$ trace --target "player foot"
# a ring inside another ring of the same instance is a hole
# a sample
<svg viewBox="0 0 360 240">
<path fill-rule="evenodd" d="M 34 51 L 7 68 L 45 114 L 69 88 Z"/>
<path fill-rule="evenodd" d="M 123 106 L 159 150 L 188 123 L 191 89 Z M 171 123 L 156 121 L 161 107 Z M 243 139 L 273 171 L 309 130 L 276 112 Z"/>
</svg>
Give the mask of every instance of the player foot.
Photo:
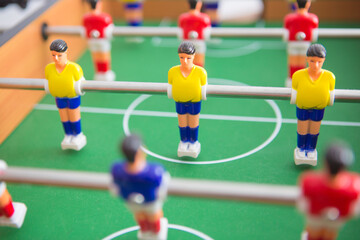
<svg viewBox="0 0 360 240">
<path fill-rule="evenodd" d="M 9 218 L 8 218 L 4 216 L 0 217 L 0 226 L 7 226 L 11 227 L 20 228 L 22 225 L 26 214 L 27 208 L 25 204 L 16 202 L 13 202 L 14 210 L 14 214 Z"/>
<path fill-rule="evenodd" d="M 167 239 L 168 227 L 168 220 L 165 218 L 161 218 L 160 223 L 160 231 L 157 233 L 150 232 L 142 233 L 139 231 L 137 236 L 139 240 L 165 240 Z"/>
<path fill-rule="evenodd" d="M 81 133 L 73 137 L 71 142 L 72 148 L 73 149 L 78 151 L 80 150 L 86 145 L 87 141 L 86 137 L 81 131 Z"/>
<path fill-rule="evenodd" d="M 108 72 L 100 73 L 96 73 L 94 77 L 94 80 L 99 81 L 115 81 L 115 73 L 111 70 L 106 71 Z"/>
<path fill-rule="evenodd" d="M 305 153 L 307 152 L 297 147 L 294 151 L 294 160 L 296 165 L 304 164 L 313 165 L 311 166 L 316 166 L 317 164 L 317 153 L 314 151 Z M 316 154 L 316 156 L 314 159 L 314 155 L 312 154 Z M 308 154 L 310 153 L 310 155 Z"/>
<path fill-rule="evenodd" d="M 71 145 L 72 135 L 65 135 L 65 136 L 61 143 L 61 146 L 63 150 L 70 149 L 71 149 Z"/>
<path fill-rule="evenodd" d="M 195 158 L 197 158 L 201 150 L 201 144 L 197 141 L 193 143 L 188 144 L 190 145 L 189 146 L 188 150 L 189 154 L 188 156 Z"/>
<path fill-rule="evenodd" d="M 187 156 L 186 154 L 188 150 L 189 143 L 187 142 L 180 141 L 179 145 L 178 146 L 178 157 Z"/>
</svg>

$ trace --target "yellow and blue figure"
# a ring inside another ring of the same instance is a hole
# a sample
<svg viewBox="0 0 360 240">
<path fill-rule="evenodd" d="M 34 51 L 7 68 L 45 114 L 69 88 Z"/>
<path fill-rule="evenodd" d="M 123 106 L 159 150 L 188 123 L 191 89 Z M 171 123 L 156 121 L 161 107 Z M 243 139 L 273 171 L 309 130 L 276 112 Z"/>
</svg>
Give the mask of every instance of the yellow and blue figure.
<svg viewBox="0 0 360 240">
<path fill-rule="evenodd" d="M 334 93 L 335 83 L 335 75 L 329 71 L 322 69 L 323 64 L 326 56 L 326 50 L 321 44 L 312 44 L 307 51 L 307 56 L 308 68 L 300 70 L 294 73 L 292 80 L 292 86 L 291 103 L 297 104 L 296 113 L 298 121 L 297 132 L 297 147 L 294 153 L 296 164 L 304 164 L 317 165 L 317 154 L 316 147 L 322 119 L 324 115 L 325 106 L 333 105 L 335 97 Z"/>
<path fill-rule="evenodd" d="M 199 124 L 199 118 L 201 107 L 201 100 L 206 100 L 207 73 L 204 68 L 194 65 L 195 45 L 187 40 L 178 47 L 178 52 L 181 64 L 170 69 L 168 73 L 168 96 L 176 101 L 176 111 L 178 115 L 178 119 L 181 139 L 178 149 L 178 156 L 188 156 L 196 158 L 200 152 L 201 146 L 198 140 Z"/>
<path fill-rule="evenodd" d="M 131 26 L 141 26 L 143 22 L 143 0 L 122 0 L 123 4 L 124 2 L 125 19 L 128 25 Z"/>
<path fill-rule="evenodd" d="M 81 102 L 80 95 L 83 95 L 81 88 L 81 82 L 84 78 L 82 68 L 77 64 L 68 60 L 67 55 L 67 51 L 68 47 L 65 41 L 58 39 L 51 42 L 50 49 L 54 62 L 47 65 L 45 69 L 45 91 L 55 97 L 56 104 L 58 109 L 63 127 L 65 132 L 65 136 L 61 144 L 62 149 L 70 149 L 79 150 L 86 145 L 86 138 L 81 129 L 80 102 Z"/>
</svg>

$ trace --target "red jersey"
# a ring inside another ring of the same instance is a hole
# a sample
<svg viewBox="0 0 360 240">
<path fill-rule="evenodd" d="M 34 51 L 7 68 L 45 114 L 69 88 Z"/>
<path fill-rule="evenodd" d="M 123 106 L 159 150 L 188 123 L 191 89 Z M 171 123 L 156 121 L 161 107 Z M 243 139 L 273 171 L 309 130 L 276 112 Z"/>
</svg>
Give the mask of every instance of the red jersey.
<svg viewBox="0 0 360 240">
<path fill-rule="evenodd" d="M 189 33 L 192 32 L 196 32 L 198 36 L 197 35 L 197 39 L 202 40 L 204 40 L 205 36 L 204 35 L 204 29 L 205 29 L 211 26 L 211 22 L 210 18 L 207 14 L 203 13 L 191 14 L 193 13 L 184 13 L 180 15 L 178 23 L 179 27 L 182 29 L 183 33 L 183 39 L 187 40 L 192 39 L 192 38 Z"/>
<path fill-rule="evenodd" d="M 358 200 L 360 195 L 360 176 L 354 173 L 344 172 L 338 174 L 333 181 L 330 181 L 326 174 L 321 172 L 308 172 L 303 175 L 300 181 L 302 194 L 308 200 L 309 206 L 308 213 L 312 215 L 321 215 L 323 210 L 330 208 L 336 208 L 339 212 L 340 217 L 349 217 L 352 213 L 351 205 Z"/>
<path fill-rule="evenodd" d="M 106 36 L 105 31 L 107 27 L 113 23 L 112 19 L 110 15 L 106 13 L 92 14 L 94 13 L 87 13 L 83 18 L 83 26 L 85 27 L 86 33 L 86 37 L 89 38 L 106 38 Z"/>
<path fill-rule="evenodd" d="M 285 16 L 284 22 L 284 26 L 289 32 L 289 41 L 297 41 L 296 37 L 297 33 L 301 32 L 305 33 L 306 37 L 302 40 L 304 41 L 312 41 L 312 31 L 317 28 L 318 28 L 318 22 L 319 24 L 318 18 L 315 14 L 309 13 L 308 13 L 304 15 L 296 13 L 290 13 Z"/>
</svg>

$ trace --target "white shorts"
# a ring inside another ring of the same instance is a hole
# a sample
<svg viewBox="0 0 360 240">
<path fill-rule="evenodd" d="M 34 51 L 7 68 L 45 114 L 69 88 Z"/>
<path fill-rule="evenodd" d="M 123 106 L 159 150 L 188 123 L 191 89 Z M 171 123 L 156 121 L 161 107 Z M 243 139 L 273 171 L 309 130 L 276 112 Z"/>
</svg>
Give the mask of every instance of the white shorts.
<svg viewBox="0 0 360 240">
<path fill-rule="evenodd" d="M 110 52 L 111 48 L 111 44 L 109 39 L 88 39 L 88 45 L 91 52 Z"/>
<path fill-rule="evenodd" d="M 138 204 L 134 202 L 128 201 L 126 203 L 127 207 L 134 213 L 141 212 L 145 212 L 149 214 L 154 214 L 161 210 L 162 210 L 163 205 L 164 201 L 161 199 L 159 199 L 152 202 L 145 204 Z"/>
<path fill-rule="evenodd" d="M 198 53 L 203 54 L 206 52 L 206 44 L 204 40 L 188 40 L 191 42 L 195 45 L 196 53 L 194 54 Z"/>
<path fill-rule="evenodd" d="M 345 221 L 345 219 L 331 220 L 330 220 L 327 218 L 319 216 L 307 216 L 306 221 L 307 225 L 311 227 L 313 229 L 323 229 L 321 228 L 329 229 L 338 230 L 344 225 Z"/>
<path fill-rule="evenodd" d="M 306 56 L 307 51 L 311 44 L 311 42 L 309 41 L 289 41 L 287 47 L 288 56 L 289 55 L 299 55 Z"/>
</svg>

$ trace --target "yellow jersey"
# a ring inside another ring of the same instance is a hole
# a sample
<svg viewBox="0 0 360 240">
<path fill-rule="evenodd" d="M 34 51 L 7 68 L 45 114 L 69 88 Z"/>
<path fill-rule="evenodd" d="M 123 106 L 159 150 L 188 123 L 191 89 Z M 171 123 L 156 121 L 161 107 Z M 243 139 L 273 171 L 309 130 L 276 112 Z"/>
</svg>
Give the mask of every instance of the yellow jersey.
<svg viewBox="0 0 360 240">
<path fill-rule="evenodd" d="M 79 80 L 83 78 L 83 72 L 81 67 L 77 64 L 73 62 L 68 61 L 64 69 L 60 74 L 55 67 L 55 63 L 51 63 L 46 66 L 45 71 L 45 77 L 48 82 L 50 94 L 55 97 L 64 98 L 62 97 L 72 98 L 77 96 L 74 87 L 74 83 Z"/>
<path fill-rule="evenodd" d="M 207 73 L 205 69 L 199 66 L 194 65 L 192 70 L 190 74 L 186 77 L 183 76 L 180 69 L 180 65 L 171 68 L 168 73 L 168 83 L 172 85 L 172 93 L 173 99 L 177 102 L 197 102 L 201 101 L 201 86 L 206 85 L 207 81 Z"/>
<path fill-rule="evenodd" d="M 293 74 L 292 81 L 292 88 L 297 91 L 296 104 L 298 108 L 305 109 L 322 109 L 329 105 L 330 99 L 330 91 L 333 91 L 335 87 L 335 77 L 333 73 L 327 70 L 323 70 L 319 78 L 315 81 L 311 80 L 308 72 L 308 68 L 297 71 Z"/>
</svg>

